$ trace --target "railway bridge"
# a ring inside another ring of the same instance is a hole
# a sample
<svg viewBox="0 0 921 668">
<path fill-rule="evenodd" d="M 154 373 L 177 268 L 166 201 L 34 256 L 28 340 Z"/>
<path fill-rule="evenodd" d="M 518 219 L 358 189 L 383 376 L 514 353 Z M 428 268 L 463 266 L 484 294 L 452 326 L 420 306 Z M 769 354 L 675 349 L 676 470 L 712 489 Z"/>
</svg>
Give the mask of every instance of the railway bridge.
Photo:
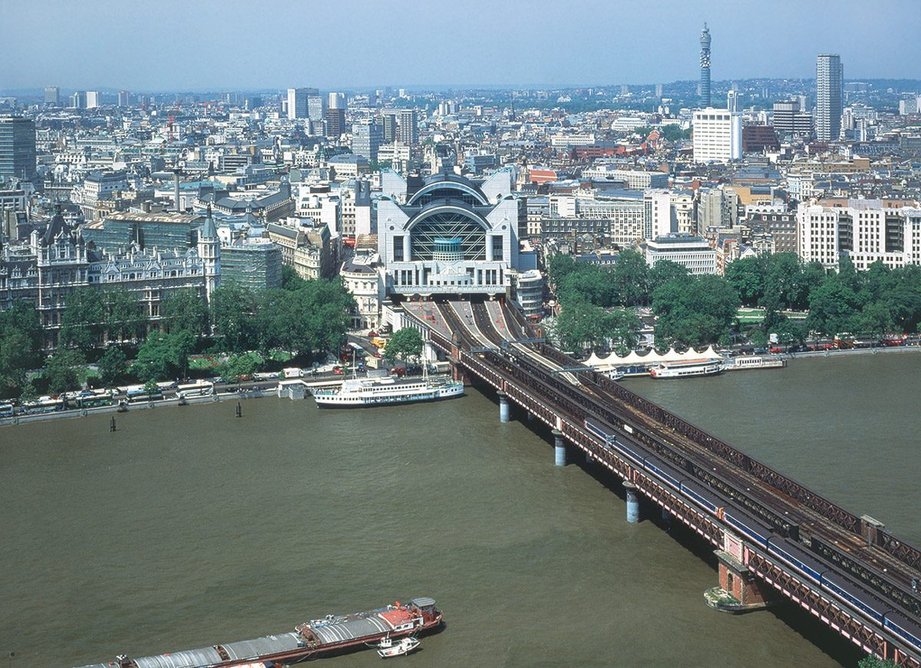
<svg viewBox="0 0 921 668">
<path fill-rule="evenodd" d="M 874 518 L 853 514 L 784 475 L 542 342 L 519 312 L 499 302 L 429 301 L 404 304 L 402 317 L 453 363 L 454 375 L 492 387 L 499 394 L 500 420 L 507 421 L 512 405 L 552 429 L 557 464 L 565 465 L 568 453 L 580 451 L 588 461 L 604 467 L 624 481 L 628 521 L 637 521 L 639 494 L 691 529 L 712 545 L 718 557 L 720 587 L 729 594 L 722 607 L 737 610 L 753 609 L 780 595 L 791 600 L 867 652 L 912 668 L 921 668 L 921 550 L 893 536 Z"/>
</svg>

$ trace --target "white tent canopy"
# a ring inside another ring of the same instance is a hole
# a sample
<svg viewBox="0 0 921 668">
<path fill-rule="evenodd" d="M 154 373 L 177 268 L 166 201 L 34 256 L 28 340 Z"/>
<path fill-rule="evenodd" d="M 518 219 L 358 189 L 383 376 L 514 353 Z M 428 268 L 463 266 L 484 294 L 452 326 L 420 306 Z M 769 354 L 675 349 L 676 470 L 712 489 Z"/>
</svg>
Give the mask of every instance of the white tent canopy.
<svg viewBox="0 0 921 668">
<path fill-rule="evenodd" d="M 670 349 L 662 355 L 654 350 L 642 355 L 633 350 L 627 356 L 618 356 L 615 352 L 606 357 L 599 357 L 594 352 L 584 363 L 597 371 L 606 372 L 618 367 L 644 365 L 648 367 L 665 362 L 673 362 L 699 360 L 703 361 L 718 360 L 723 359 L 711 346 L 702 352 L 697 352 L 692 348 L 683 353 Z"/>
</svg>

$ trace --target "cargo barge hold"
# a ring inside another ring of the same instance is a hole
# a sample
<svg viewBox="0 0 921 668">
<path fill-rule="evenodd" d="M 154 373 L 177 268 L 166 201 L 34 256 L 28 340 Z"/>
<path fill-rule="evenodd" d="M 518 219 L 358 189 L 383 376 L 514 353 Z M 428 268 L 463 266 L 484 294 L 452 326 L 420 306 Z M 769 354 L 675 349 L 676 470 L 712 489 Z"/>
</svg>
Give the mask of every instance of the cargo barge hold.
<svg viewBox="0 0 921 668">
<path fill-rule="evenodd" d="M 89 665 L 81 668 L 265 668 L 284 665 L 364 648 L 385 638 L 394 639 L 432 631 L 443 625 L 443 615 L 435 606 L 435 599 L 418 596 L 405 605 L 398 601 L 379 609 L 345 615 L 330 615 L 297 625 L 294 631 L 245 641 L 218 644 L 208 647 L 137 658 L 120 655 L 110 662 Z"/>
</svg>

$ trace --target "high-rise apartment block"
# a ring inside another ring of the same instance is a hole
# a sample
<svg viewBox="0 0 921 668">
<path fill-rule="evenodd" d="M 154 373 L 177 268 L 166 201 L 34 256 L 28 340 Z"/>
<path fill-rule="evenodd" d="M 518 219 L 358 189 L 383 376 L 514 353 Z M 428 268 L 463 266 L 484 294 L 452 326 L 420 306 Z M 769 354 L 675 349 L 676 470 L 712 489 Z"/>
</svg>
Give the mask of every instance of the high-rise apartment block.
<svg viewBox="0 0 921 668">
<path fill-rule="evenodd" d="M 60 92 L 58 87 L 54 86 L 50 86 L 44 88 L 44 104 L 56 107 L 60 107 Z"/>
<path fill-rule="evenodd" d="M 833 141 L 838 139 L 841 127 L 842 104 L 843 98 L 843 67 L 839 55 L 829 54 L 822 54 L 817 57 L 816 84 L 816 136 L 819 141 Z"/>
<path fill-rule="evenodd" d="M 694 111 L 692 120 L 693 136 L 693 156 L 695 162 L 727 162 L 742 159 L 742 120 L 740 114 L 731 112 L 725 109 L 706 108 Z"/>
<path fill-rule="evenodd" d="M 0 116 L 0 179 L 12 177 L 27 180 L 32 180 L 36 172 L 36 136 L 34 120 L 17 116 Z"/>
<path fill-rule="evenodd" d="M 700 81 L 699 85 L 701 106 L 705 108 L 710 107 L 711 103 L 710 69 L 711 59 L 710 53 L 711 41 L 711 37 L 706 22 L 700 36 L 700 43 L 701 47 L 700 56 Z"/>
</svg>

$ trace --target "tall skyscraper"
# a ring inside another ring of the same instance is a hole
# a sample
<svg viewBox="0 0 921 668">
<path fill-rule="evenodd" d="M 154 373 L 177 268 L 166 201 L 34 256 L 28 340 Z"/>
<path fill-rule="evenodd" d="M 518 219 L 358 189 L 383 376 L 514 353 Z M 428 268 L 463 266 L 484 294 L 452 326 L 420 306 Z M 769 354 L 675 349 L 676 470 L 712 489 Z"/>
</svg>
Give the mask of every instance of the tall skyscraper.
<svg viewBox="0 0 921 668">
<path fill-rule="evenodd" d="M 289 88 L 287 92 L 287 109 L 288 119 L 294 120 L 300 118 L 307 118 L 307 100 L 310 89 L 306 88 Z"/>
<path fill-rule="evenodd" d="M 97 91 L 86 91 L 86 109 L 93 109 L 99 107 L 101 103 L 100 97 L 100 93 Z"/>
<path fill-rule="evenodd" d="M 378 150 L 382 141 L 382 128 L 374 119 L 352 125 L 352 153 L 356 155 L 362 155 L 370 161 L 375 162 L 378 156 Z"/>
<path fill-rule="evenodd" d="M 323 96 L 321 96 L 318 90 L 314 89 L 308 89 L 307 104 L 307 117 L 314 122 L 319 122 L 323 121 L 325 116 L 327 99 Z"/>
<path fill-rule="evenodd" d="M 816 136 L 818 141 L 833 141 L 838 139 L 841 126 L 843 91 L 843 65 L 840 60 L 840 56 L 835 54 L 822 54 L 817 57 L 816 92 Z"/>
<path fill-rule="evenodd" d="M 331 92 L 328 95 L 328 109 L 346 109 L 347 107 L 345 93 Z"/>
<path fill-rule="evenodd" d="M 404 109 L 400 111 L 399 132 L 399 139 L 402 144 L 411 146 L 418 143 L 418 118 L 416 110 L 412 109 Z"/>
<path fill-rule="evenodd" d="M 129 92 L 121 89 L 118 93 L 117 103 L 119 107 L 127 107 L 129 104 Z"/>
<path fill-rule="evenodd" d="M 711 44 L 711 38 L 706 22 L 700 36 L 701 51 L 700 52 L 700 102 L 702 107 L 706 108 L 711 106 L 710 68 L 711 62 L 710 50 Z"/>
<path fill-rule="evenodd" d="M 56 107 L 60 107 L 60 95 L 59 88 L 55 86 L 50 86 L 44 88 L 44 104 Z"/>
<path fill-rule="evenodd" d="M 34 121 L 27 118 L 16 116 L 0 116 L 0 179 L 12 177 L 28 180 L 34 179 L 36 171 L 36 135 Z"/>
</svg>

